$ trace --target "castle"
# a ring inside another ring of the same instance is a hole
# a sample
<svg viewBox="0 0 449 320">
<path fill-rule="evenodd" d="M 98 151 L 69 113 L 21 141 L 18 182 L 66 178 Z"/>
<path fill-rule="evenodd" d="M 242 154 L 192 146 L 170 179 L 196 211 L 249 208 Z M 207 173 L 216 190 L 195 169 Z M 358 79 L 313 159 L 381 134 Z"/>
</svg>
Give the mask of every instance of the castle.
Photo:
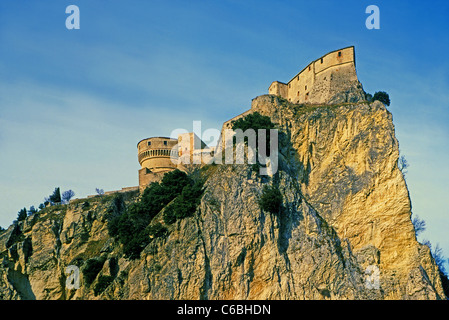
<svg viewBox="0 0 449 320">
<path fill-rule="evenodd" d="M 365 94 L 359 81 L 356 74 L 355 53 L 354 46 L 348 47 L 333 51 L 311 62 L 288 82 L 284 83 L 279 81 L 273 81 L 268 90 L 269 94 L 280 96 L 293 103 L 331 104 L 345 102 L 355 102 L 365 98 Z"/>
<path fill-rule="evenodd" d="M 185 170 L 185 164 L 195 164 L 197 159 L 202 159 L 198 156 L 203 152 L 213 152 L 213 148 L 208 148 L 206 144 L 194 133 L 178 134 L 178 139 L 166 137 L 153 137 L 141 140 L 137 143 L 138 155 L 138 160 L 141 167 L 138 173 L 139 177 L 139 188 L 141 191 L 149 184 L 155 181 L 159 181 L 166 172 L 178 169 Z"/>
<path fill-rule="evenodd" d="M 355 65 L 355 52 L 354 45 L 330 52 L 310 63 L 287 83 L 276 81 L 272 82 L 268 90 L 268 94 L 279 96 L 293 103 L 332 104 L 365 100 L 365 93 L 357 77 Z M 186 163 L 193 163 L 192 159 L 206 151 L 211 152 L 214 148 L 208 148 L 206 144 L 193 133 L 178 134 L 178 139 L 166 137 L 154 137 L 141 140 L 137 145 L 138 151 L 138 160 L 141 167 L 139 171 L 139 188 L 141 192 L 151 182 L 160 180 L 164 174 L 177 168 L 183 170 Z M 252 112 L 251 109 L 225 122 L 222 129 L 231 128 L 233 121 Z"/>
</svg>

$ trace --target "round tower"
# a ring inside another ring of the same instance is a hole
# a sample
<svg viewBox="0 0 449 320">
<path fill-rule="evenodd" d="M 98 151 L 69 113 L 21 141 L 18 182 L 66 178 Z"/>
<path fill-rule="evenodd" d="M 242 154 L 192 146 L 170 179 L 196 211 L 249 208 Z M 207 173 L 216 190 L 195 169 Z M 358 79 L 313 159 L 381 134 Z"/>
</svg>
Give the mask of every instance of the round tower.
<svg viewBox="0 0 449 320">
<path fill-rule="evenodd" d="M 138 160 L 140 165 L 142 169 L 147 169 L 152 172 L 157 172 L 168 171 L 176 169 L 177 165 L 176 160 L 178 156 L 176 147 L 178 142 L 177 139 L 174 139 L 166 137 L 154 137 L 150 138 L 144 139 L 137 144 L 138 152 Z"/>
<path fill-rule="evenodd" d="M 178 150 L 177 144 L 179 140 L 166 137 L 153 137 L 151 138 L 143 139 L 137 144 L 138 152 L 138 160 L 141 167 L 139 171 L 139 188 L 141 192 L 152 182 L 160 181 L 165 173 L 166 172 L 171 171 L 177 168 Z"/>
</svg>

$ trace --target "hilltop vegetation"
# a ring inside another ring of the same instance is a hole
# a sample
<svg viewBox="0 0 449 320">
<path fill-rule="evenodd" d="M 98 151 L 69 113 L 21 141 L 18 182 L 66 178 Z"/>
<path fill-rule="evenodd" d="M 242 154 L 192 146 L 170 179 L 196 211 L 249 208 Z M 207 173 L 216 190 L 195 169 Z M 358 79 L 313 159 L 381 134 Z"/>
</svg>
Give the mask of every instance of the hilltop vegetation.
<svg viewBox="0 0 449 320">
<path fill-rule="evenodd" d="M 161 237 L 165 235 L 167 231 L 165 224 L 172 224 L 178 219 L 187 217 L 194 213 L 201 195 L 203 182 L 200 180 L 195 181 L 185 173 L 179 170 L 175 170 L 165 174 L 161 182 L 153 182 L 145 189 L 139 201 L 131 204 L 127 207 L 124 205 L 120 193 L 115 197 L 108 220 L 108 228 L 110 235 L 122 243 L 124 254 L 131 259 L 135 259 L 139 257 L 141 251 L 155 238 Z M 165 212 L 163 220 L 164 225 L 159 221 L 153 221 L 156 215 L 166 206 Z"/>
</svg>

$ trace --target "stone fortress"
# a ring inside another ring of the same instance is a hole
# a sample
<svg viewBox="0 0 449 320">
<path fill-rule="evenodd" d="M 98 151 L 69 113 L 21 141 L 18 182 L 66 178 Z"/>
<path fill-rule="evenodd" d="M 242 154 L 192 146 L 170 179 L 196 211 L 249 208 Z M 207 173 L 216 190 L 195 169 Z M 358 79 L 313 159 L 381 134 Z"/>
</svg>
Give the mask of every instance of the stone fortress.
<svg viewBox="0 0 449 320">
<path fill-rule="evenodd" d="M 365 94 L 359 81 L 356 74 L 355 53 L 354 45 L 330 52 L 314 61 L 309 64 L 287 83 L 276 81 L 272 82 L 269 88 L 269 94 L 280 96 L 293 103 L 303 103 L 330 104 L 346 102 L 355 102 L 365 98 Z"/>
<path fill-rule="evenodd" d="M 178 139 L 166 137 L 153 137 L 141 140 L 137 145 L 138 153 L 138 160 L 141 167 L 139 171 L 139 188 L 141 191 L 152 182 L 160 180 L 165 173 L 176 169 L 185 170 L 185 164 L 195 163 L 194 159 L 196 155 L 200 155 L 203 150 L 209 152 L 213 151 L 213 148 L 208 148 L 206 144 L 200 140 L 198 136 L 193 133 L 178 134 Z"/>
<path fill-rule="evenodd" d="M 357 77 L 355 59 L 355 48 L 351 46 L 330 52 L 310 63 L 287 83 L 275 81 L 269 86 L 268 94 L 282 97 L 292 103 L 301 104 L 333 104 L 365 100 L 366 95 Z M 214 148 L 210 148 L 193 133 L 178 134 L 178 139 L 166 137 L 153 137 L 141 140 L 137 145 L 138 153 L 138 160 L 141 167 L 139 171 L 139 188 L 142 192 L 148 184 L 154 181 L 159 181 L 165 173 L 176 169 L 185 170 L 184 164 L 193 162 L 194 156 L 200 154 L 204 151 L 211 152 Z M 222 129 L 231 128 L 233 121 L 251 113 L 251 109 L 223 123 Z"/>
</svg>

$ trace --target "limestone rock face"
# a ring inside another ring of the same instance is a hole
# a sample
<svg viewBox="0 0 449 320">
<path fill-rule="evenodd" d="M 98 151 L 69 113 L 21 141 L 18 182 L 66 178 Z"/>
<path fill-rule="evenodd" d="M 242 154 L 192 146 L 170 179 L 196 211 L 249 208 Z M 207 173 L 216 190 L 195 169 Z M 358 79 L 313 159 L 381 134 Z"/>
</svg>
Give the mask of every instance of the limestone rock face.
<svg viewBox="0 0 449 320">
<path fill-rule="evenodd" d="M 428 254 L 428 247 L 422 245 L 417 242 L 413 226 L 410 219 L 411 207 L 408 191 L 402 172 L 398 169 L 397 162 L 399 155 L 398 142 L 395 137 L 392 116 L 381 102 L 376 101 L 372 103 L 346 104 L 334 106 L 309 106 L 297 107 L 289 104 L 276 97 L 265 95 L 253 100 L 252 110 L 272 117 L 288 134 L 294 150 L 302 193 L 307 200 L 336 231 L 340 239 L 348 239 L 355 256 L 361 261 L 366 260 L 367 247 L 376 251 L 376 264 L 380 271 L 381 287 L 384 298 L 429 298 L 444 297 L 437 269 Z M 428 286 L 412 293 L 406 288 L 415 277 L 427 279 Z"/>
<path fill-rule="evenodd" d="M 0 299 L 436 299 L 445 298 L 436 265 L 427 246 L 417 243 L 410 217 L 410 201 L 403 175 L 397 166 L 398 146 L 390 112 L 379 102 L 327 106 L 293 105 L 278 97 L 267 95 L 254 98 L 251 110 L 270 116 L 280 129 L 279 170 L 273 177 L 262 176 L 250 165 L 210 165 L 204 168 L 207 178 L 203 195 L 194 215 L 169 225 L 167 235 L 153 240 L 142 252 L 139 259 L 129 260 L 124 257 L 121 245 L 108 235 L 107 215 L 114 211 L 114 195 L 77 200 L 68 205 L 51 207 L 12 226 L 0 234 Z M 284 199 L 280 211 L 276 215 L 260 209 L 259 200 L 264 186 L 277 182 Z M 74 266 L 80 269 L 79 289 L 68 287 L 67 266 Z M 92 261 L 99 266 L 93 276 L 83 272 Z M 137 193 L 125 194 L 125 204 L 136 201 Z M 95 292 L 95 287 L 109 279 L 101 292 Z M 162 212 L 153 219 L 161 220 Z"/>
</svg>

